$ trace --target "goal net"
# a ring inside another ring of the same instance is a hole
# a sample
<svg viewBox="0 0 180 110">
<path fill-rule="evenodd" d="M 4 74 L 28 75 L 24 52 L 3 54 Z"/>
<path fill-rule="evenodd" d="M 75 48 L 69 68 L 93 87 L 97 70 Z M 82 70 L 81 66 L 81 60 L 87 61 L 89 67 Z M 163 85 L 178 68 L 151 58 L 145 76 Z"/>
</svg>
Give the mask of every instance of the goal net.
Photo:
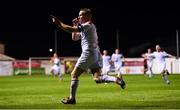
<svg viewBox="0 0 180 110">
<path fill-rule="evenodd" d="M 28 65 L 29 63 L 29 68 L 28 66 L 29 71 L 29 75 L 32 75 L 34 73 L 43 73 L 47 75 L 50 74 L 50 71 L 49 71 L 53 64 L 50 62 L 51 57 L 30 57 L 28 63 L 29 61 Z"/>
</svg>

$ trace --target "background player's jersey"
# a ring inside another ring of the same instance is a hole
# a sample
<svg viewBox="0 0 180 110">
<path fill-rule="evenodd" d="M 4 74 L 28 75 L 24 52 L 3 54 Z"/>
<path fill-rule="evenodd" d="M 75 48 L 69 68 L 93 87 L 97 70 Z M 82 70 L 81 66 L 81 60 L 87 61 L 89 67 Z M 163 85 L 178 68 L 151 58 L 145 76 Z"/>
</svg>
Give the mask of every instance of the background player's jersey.
<svg viewBox="0 0 180 110">
<path fill-rule="evenodd" d="M 110 62 L 111 58 L 110 56 L 106 56 L 104 55 L 102 56 L 103 60 L 103 66 L 110 66 Z"/>
<path fill-rule="evenodd" d="M 151 53 L 147 53 L 145 54 L 147 62 L 153 62 L 153 59 L 156 57 L 152 56 L 152 53 Z"/>
<path fill-rule="evenodd" d="M 60 64 L 60 60 L 58 58 L 54 58 L 54 65 L 55 65 L 59 66 Z"/>
<path fill-rule="evenodd" d="M 122 54 L 115 54 L 115 52 L 112 56 L 112 58 L 111 58 L 114 63 L 115 68 L 117 66 L 122 66 L 122 62 L 123 56 Z"/>
<path fill-rule="evenodd" d="M 163 51 L 159 52 L 153 52 L 152 57 L 153 55 L 156 59 L 158 63 L 162 63 L 165 62 L 165 58 L 169 56 L 170 55 L 165 52 L 161 52 Z"/>
</svg>

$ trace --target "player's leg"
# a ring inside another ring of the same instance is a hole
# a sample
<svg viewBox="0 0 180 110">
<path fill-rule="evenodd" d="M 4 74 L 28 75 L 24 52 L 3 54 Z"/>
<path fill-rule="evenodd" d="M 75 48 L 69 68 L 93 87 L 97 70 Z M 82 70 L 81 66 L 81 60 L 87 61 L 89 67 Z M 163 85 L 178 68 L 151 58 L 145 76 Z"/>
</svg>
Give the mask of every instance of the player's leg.
<svg viewBox="0 0 180 110">
<path fill-rule="evenodd" d="M 102 69 L 102 73 L 103 75 L 107 74 L 106 69 L 106 67 L 104 65 Z"/>
<path fill-rule="evenodd" d="M 104 73 L 102 72 L 104 75 L 108 75 L 108 74 L 110 71 L 110 66 L 106 66 L 105 68 L 104 66 Z"/>
<path fill-rule="evenodd" d="M 117 74 L 117 78 L 122 81 L 121 84 L 122 82 L 121 86 L 124 90 L 125 86 L 125 83 L 123 79 L 122 72 L 122 65 L 119 65 L 115 70 L 117 71 L 115 71 Z"/>
<path fill-rule="evenodd" d="M 152 76 L 151 68 L 149 64 L 148 66 L 148 71 L 147 72 L 150 79 Z"/>
<path fill-rule="evenodd" d="M 53 68 L 51 71 L 52 76 L 55 78 L 56 74 L 55 75 L 56 72 Z"/>
<path fill-rule="evenodd" d="M 75 66 L 75 67 L 71 73 L 71 79 L 70 92 L 70 96 L 67 98 L 62 100 L 62 103 L 67 104 L 75 104 L 76 102 L 76 98 L 75 100 L 76 96 L 76 92 L 79 84 L 79 79 L 78 79 L 80 75 L 84 72 L 85 72 L 86 68 L 87 70 L 89 65 L 92 61 L 93 63 L 93 60 L 91 60 L 91 56 L 89 55 L 91 55 L 89 51 L 85 51 L 87 52 L 83 52 L 77 62 Z"/>
<path fill-rule="evenodd" d="M 83 69 L 76 67 L 75 67 L 72 72 L 71 75 L 71 79 L 70 92 L 70 96 L 62 100 L 61 102 L 65 104 L 75 104 L 76 102 L 76 93 L 79 83 L 79 79 L 78 81 L 79 76 L 85 71 Z"/>
<path fill-rule="evenodd" d="M 170 75 L 168 70 L 166 68 L 165 73 L 168 75 Z"/>
<path fill-rule="evenodd" d="M 165 75 L 165 71 L 164 69 L 161 73 L 162 79 L 168 84 L 170 84 L 170 81 L 168 79 L 166 73 Z"/>
<path fill-rule="evenodd" d="M 96 69 L 91 69 L 91 71 L 93 75 L 93 80 L 97 83 L 111 82 L 115 82 L 116 80 L 116 78 L 115 77 L 104 74 L 101 74 L 101 72 L 100 68 L 94 68 Z M 109 76 L 109 77 L 108 78 L 108 76 Z"/>
<path fill-rule="evenodd" d="M 122 78 L 121 80 L 121 78 L 108 75 L 102 75 L 101 73 L 101 69 L 100 68 L 96 68 L 91 70 L 92 72 L 94 81 L 98 84 L 98 83 L 102 83 L 107 82 L 105 83 L 113 82 L 121 86 L 122 89 L 126 88 L 125 87 L 125 82 L 124 82 Z"/>
<path fill-rule="evenodd" d="M 122 79 L 123 79 L 121 70 L 121 66 L 117 66 L 116 68 L 115 66 L 115 73 L 117 74 L 117 78 L 118 77 Z"/>
<path fill-rule="evenodd" d="M 50 75 L 51 73 L 54 77 L 54 74 L 53 69 L 50 69 L 49 73 L 50 71 Z"/>
<path fill-rule="evenodd" d="M 59 70 L 59 80 L 63 81 L 61 80 L 63 80 L 63 76 L 61 72 Z"/>
<path fill-rule="evenodd" d="M 145 63 L 144 66 L 144 75 L 146 75 L 146 73 L 148 70 L 147 63 Z"/>
<path fill-rule="evenodd" d="M 60 67 L 56 65 L 54 65 L 53 67 L 54 79 L 56 76 L 60 76 L 58 77 L 61 78 Z"/>
<path fill-rule="evenodd" d="M 50 70 L 50 72 L 53 76 L 55 79 L 57 72 L 57 70 L 55 65 L 54 64 Z"/>
<path fill-rule="evenodd" d="M 108 75 L 103 75 L 101 74 L 102 60 L 101 53 L 98 51 L 96 51 L 96 57 L 94 57 L 94 61 L 96 61 L 90 66 L 92 74 L 93 74 L 93 78 L 96 83 L 101 83 L 108 82 L 106 83 L 110 82 L 114 82 L 121 86 L 122 89 L 126 88 L 125 87 L 125 83 L 121 78 Z"/>
<path fill-rule="evenodd" d="M 149 76 L 150 78 L 153 77 L 152 67 L 151 66 L 149 67 L 150 75 Z"/>
<path fill-rule="evenodd" d="M 111 65 L 110 65 L 109 66 L 108 65 L 106 69 L 107 75 L 111 72 Z"/>
<path fill-rule="evenodd" d="M 165 67 L 166 69 L 166 65 L 164 64 L 160 64 L 161 70 L 161 75 L 163 80 L 168 84 L 170 84 L 170 82 L 167 77 L 166 71 Z"/>
<path fill-rule="evenodd" d="M 152 62 L 149 62 L 148 66 L 149 74 L 150 79 L 153 75 L 152 68 Z"/>
<path fill-rule="evenodd" d="M 59 80 L 63 80 L 63 78 L 60 67 L 58 67 L 58 72 Z"/>
<path fill-rule="evenodd" d="M 49 70 L 49 73 L 53 75 L 53 69 L 52 66 Z"/>
</svg>

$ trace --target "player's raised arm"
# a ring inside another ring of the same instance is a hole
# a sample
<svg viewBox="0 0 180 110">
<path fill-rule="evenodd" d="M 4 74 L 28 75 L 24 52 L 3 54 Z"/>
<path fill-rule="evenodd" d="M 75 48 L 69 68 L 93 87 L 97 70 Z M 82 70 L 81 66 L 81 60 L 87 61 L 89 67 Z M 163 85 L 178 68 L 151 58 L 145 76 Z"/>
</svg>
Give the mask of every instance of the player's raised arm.
<svg viewBox="0 0 180 110">
<path fill-rule="evenodd" d="M 80 39 L 81 37 L 80 38 L 80 33 L 78 32 L 73 32 L 72 35 L 72 40 L 76 41 Z"/>
<path fill-rule="evenodd" d="M 60 28 L 65 31 L 69 33 L 75 32 L 79 32 L 79 30 L 77 26 L 72 26 L 65 24 L 56 17 L 52 15 L 50 15 L 51 18 L 53 22 L 54 23 Z"/>
<path fill-rule="evenodd" d="M 175 58 L 177 57 L 172 55 L 168 53 L 167 52 L 167 56 L 171 58 Z"/>
<path fill-rule="evenodd" d="M 175 58 L 176 58 L 176 57 L 164 51 L 163 52 L 164 57 Z"/>
<path fill-rule="evenodd" d="M 76 41 L 80 39 L 81 37 L 80 32 L 73 32 L 72 35 L 72 40 Z M 72 20 L 73 26 L 73 27 L 77 27 L 79 23 L 79 19 L 77 18 L 76 18 Z"/>
</svg>

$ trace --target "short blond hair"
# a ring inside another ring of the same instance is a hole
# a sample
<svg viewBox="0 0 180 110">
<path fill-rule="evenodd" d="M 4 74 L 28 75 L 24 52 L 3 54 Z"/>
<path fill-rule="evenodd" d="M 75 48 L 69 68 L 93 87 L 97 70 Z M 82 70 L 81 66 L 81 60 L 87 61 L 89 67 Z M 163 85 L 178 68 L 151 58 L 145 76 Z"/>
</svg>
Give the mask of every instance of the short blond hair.
<svg viewBox="0 0 180 110">
<path fill-rule="evenodd" d="M 86 14 L 90 17 L 92 17 L 91 9 L 87 8 L 81 8 L 80 11 L 84 11 L 85 13 L 83 14 Z"/>
</svg>

